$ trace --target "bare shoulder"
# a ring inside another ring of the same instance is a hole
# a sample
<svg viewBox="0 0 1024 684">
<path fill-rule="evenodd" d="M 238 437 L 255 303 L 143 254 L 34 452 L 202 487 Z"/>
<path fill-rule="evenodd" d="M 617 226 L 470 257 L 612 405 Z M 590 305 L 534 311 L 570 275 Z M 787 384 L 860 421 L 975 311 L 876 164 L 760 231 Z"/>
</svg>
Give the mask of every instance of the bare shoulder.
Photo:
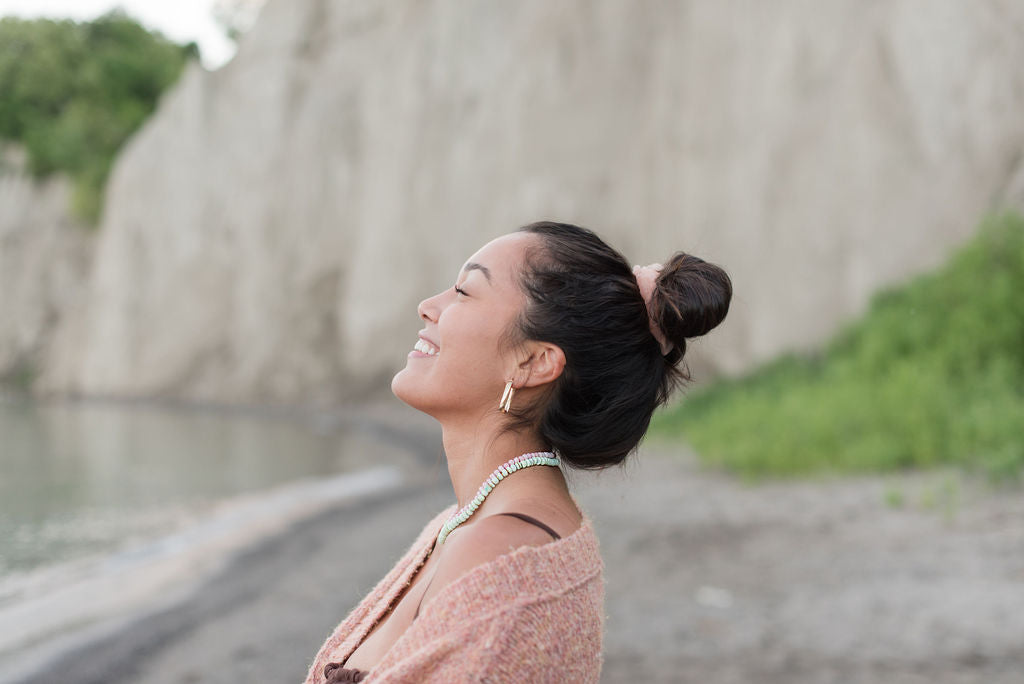
<svg viewBox="0 0 1024 684">
<path fill-rule="evenodd" d="M 551 541 L 550 535 L 534 525 L 513 516 L 495 514 L 484 517 L 470 525 L 461 526 L 447 538 L 441 565 L 464 571 L 485 563 L 524 546 L 538 546 Z"/>
<path fill-rule="evenodd" d="M 512 516 L 500 515 L 490 515 L 477 520 L 471 525 L 460 526 L 446 538 L 434 575 L 423 597 L 424 603 L 446 586 L 474 568 L 522 547 L 539 546 L 551 541 L 551 536 L 538 527 Z"/>
</svg>

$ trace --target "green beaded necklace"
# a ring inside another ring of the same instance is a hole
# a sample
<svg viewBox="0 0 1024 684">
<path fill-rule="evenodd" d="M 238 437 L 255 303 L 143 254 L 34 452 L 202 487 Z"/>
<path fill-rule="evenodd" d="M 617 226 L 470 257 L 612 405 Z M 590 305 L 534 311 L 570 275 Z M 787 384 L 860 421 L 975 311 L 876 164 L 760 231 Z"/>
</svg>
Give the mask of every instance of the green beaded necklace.
<svg viewBox="0 0 1024 684">
<path fill-rule="evenodd" d="M 464 522 L 473 514 L 496 485 L 509 474 L 523 468 L 538 465 L 559 466 L 560 462 L 553 452 L 530 452 L 514 458 L 495 469 L 484 482 L 473 499 L 446 521 L 438 535 L 437 540 L 438 545 L 443 544 L 448 534 Z"/>
</svg>

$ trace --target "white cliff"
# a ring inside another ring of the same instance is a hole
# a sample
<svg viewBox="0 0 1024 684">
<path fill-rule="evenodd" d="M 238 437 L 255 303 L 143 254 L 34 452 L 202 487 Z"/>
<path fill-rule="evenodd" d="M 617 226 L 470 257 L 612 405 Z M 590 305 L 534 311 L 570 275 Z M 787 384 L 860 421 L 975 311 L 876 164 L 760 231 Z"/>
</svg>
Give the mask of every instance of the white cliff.
<svg viewBox="0 0 1024 684">
<path fill-rule="evenodd" d="M 213 73 L 191 68 L 121 155 L 110 180 L 96 255 L 84 305 L 64 312 L 37 388 L 43 392 L 322 404 L 385 384 L 415 340 L 418 299 L 450 285 L 463 260 L 485 240 L 539 218 L 563 220 L 594 227 L 637 264 L 660 260 L 679 248 L 719 263 L 732 274 L 736 293 L 727 323 L 692 348 L 700 375 L 740 372 L 785 350 L 810 348 L 864 309 L 872 291 L 936 265 L 972 232 L 986 210 L 1024 201 L 1024 3 L 909 0 L 828 3 L 577 0 L 515 2 L 270 0 L 232 63 Z"/>
<path fill-rule="evenodd" d="M 0 376 L 7 384 L 27 385 L 45 362 L 50 342 L 62 317 L 74 308 L 83 295 L 84 284 L 88 276 L 95 236 L 69 214 L 71 185 L 67 178 L 59 175 L 40 181 L 32 178 L 26 169 L 26 155 L 19 146 L 0 143 Z"/>
</svg>

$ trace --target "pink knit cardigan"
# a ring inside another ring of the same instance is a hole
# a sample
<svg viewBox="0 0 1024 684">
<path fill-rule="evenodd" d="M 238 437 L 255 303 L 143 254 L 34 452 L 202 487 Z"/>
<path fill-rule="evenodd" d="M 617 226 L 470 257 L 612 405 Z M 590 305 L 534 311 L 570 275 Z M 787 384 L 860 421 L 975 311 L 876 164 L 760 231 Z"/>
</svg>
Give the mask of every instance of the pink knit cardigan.
<svg viewBox="0 0 1024 684">
<path fill-rule="evenodd" d="M 535 547 L 523 547 L 474 568 L 444 588 L 422 605 L 417 618 L 374 668 L 363 682 L 518 682 L 597 682 L 600 676 L 604 592 L 603 565 L 591 520 L 585 517 L 580 528 L 570 536 Z M 433 519 L 394 567 L 333 632 L 316 655 L 305 684 L 323 684 L 325 664 L 345 661 L 412 579 L 426 558 L 443 522 L 454 513 L 454 505 Z"/>
</svg>

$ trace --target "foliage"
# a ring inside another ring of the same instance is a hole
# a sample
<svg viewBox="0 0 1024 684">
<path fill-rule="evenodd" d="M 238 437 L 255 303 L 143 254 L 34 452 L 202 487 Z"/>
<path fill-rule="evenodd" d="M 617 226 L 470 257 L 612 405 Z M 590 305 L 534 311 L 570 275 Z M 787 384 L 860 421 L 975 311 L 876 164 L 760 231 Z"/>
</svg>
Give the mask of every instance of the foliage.
<svg viewBox="0 0 1024 684">
<path fill-rule="evenodd" d="M 16 141 L 26 147 L 30 171 L 38 178 L 60 170 L 69 173 L 75 184 L 73 207 L 76 214 L 92 224 L 97 221 L 101 210 L 102 190 L 115 153 L 154 109 L 161 93 L 178 78 L 186 62 L 197 55 L 195 43 L 180 47 L 156 33 L 151 33 L 123 13 L 116 10 L 88 23 L 47 20 L 0 19 L 0 138 Z"/>
<path fill-rule="evenodd" d="M 1019 478 L 1024 459 L 1024 219 L 1015 213 L 984 220 L 978 234 L 941 269 L 875 295 L 864 318 L 846 328 L 817 356 L 788 355 L 743 378 L 716 383 L 655 417 L 653 434 L 684 435 L 707 462 L 724 465 L 751 478 L 830 471 L 876 471 L 955 463 L 1002 481 Z"/>
</svg>

